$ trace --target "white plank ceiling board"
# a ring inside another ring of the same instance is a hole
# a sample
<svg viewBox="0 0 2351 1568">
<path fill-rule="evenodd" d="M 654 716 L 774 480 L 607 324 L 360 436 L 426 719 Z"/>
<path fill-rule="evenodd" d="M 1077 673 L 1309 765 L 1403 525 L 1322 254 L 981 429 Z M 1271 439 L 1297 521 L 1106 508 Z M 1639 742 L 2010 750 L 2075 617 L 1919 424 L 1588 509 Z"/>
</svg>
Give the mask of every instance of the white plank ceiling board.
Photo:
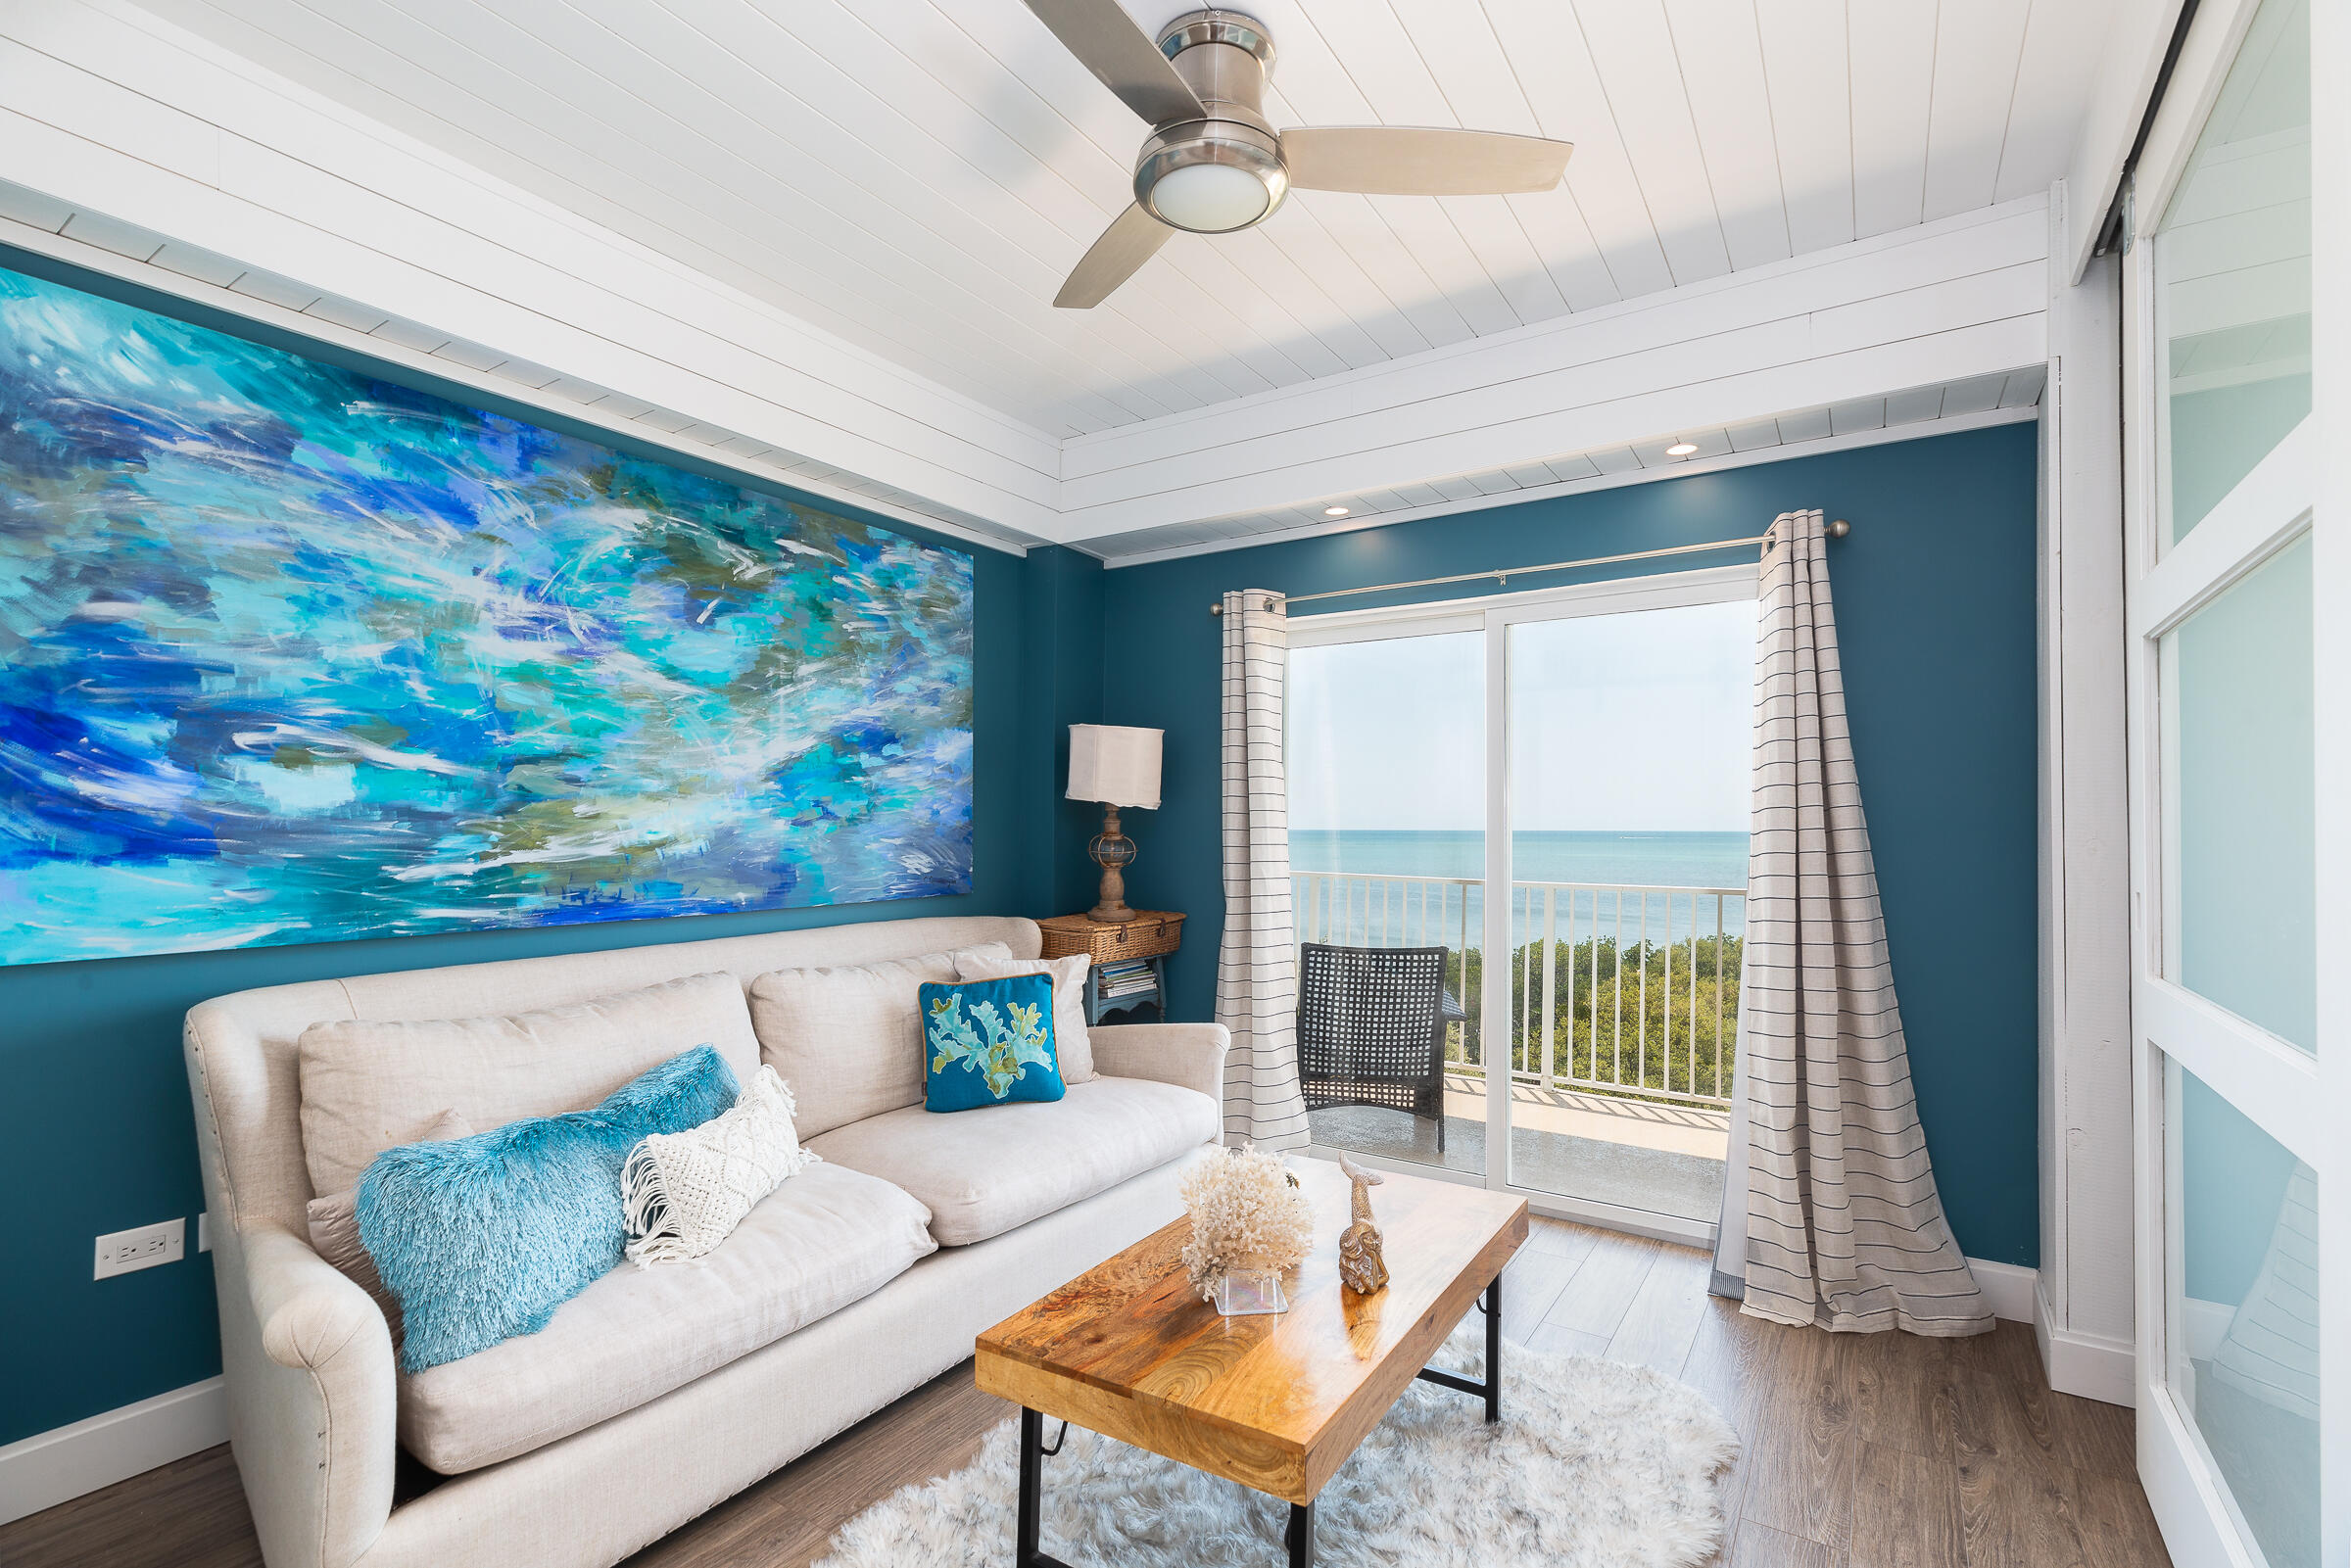
<svg viewBox="0 0 2351 1568">
<path fill-rule="evenodd" d="M 1517 273 L 1507 272 L 1496 281 L 1521 321 L 1544 319 L 1566 309 L 1587 309 L 1617 300 L 1618 293 L 1573 201 L 1557 191 L 1503 199 L 1455 198 L 1440 204 L 1459 226 L 1475 225 L 1499 253 L 1523 257 Z M 1545 133 L 1518 70 L 1505 53 L 1487 16 L 1442 0 L 1394 0 L 1395 10 L 1443 97 L 1443 122 L 1536 136 Z M 1513 228 L 1522 246 L 1511 243 Z"/>
<path fill-rule="evenodd" d="M 1272 7 L 1268 18 L 1285 57 L 1277 66 L 1273 83 L 1280 95 L 1278 123 L 1349 124 L 1381 122 L 1380 104 L 1393 105 L 1394 122 L 1442 125 L 1456 122 L 1424 59 L 1386 0 L 1319 0 L 1311 16 L 1300 6 Z M 1519 324 L 1521 319 L 1498 280 L 1523 278 L 1533 258 L 1520 232 L 1517 247 L 1473 210 L 1464 228 L 1463 210 L 1489 207 L 1507 212 L 1499 198 L 1449 202 L 1380 196 L 1367 199 L 1432 279 L 1438 280 L 1471 330 L 1482 335 Z M 1285 28 L 1279 15 L 1289 10 L 1293 24 Z"/>
<path fill-rule="evenodd" d="M 1577 144 L 1562 189 L 1535 196 L 1429 200 L 1300 192 L 1263 228 L 1236 237 L 1178 237 L 1095 311 L 1055 311 L 1048 302 L 1067 270 L 1129 198 L 1131 164 L 1145 128 L 1015 0 L 141 0 L 146 9 L 313 91 L 1034 430 L 1062 439 L 1182 414 L 1708 279 L 2042 189 L 2067 166 L 2109 0 L 1255 0 L 1280 50 L 1268 110 L 1277 123 L 1462 124 L 1561 137 Z M 1186 0 L 1127 0 L 1146 29 L 1185 9 Z M 214 151 L 194 144 L 161 155 L 193 179 Z M 165 111 L 128 97 L 116 110 L 132 119 Z"/>
<path fill-rule="evenodd" d="M 2028 16 L 2035 0 L 1956 0 L 1940 6 L 1929 123 L 1927 173 L 1923 194 L 1923 216 L 1930 220 L 1992 202 L 2021 65 Z"/>
<path fill-rule="evenodd" d="M 1579 20 L 1677 284 L 1703 280 L 1730 270 L 1732 263 L 1690 107 L 1689 88 L 1678 70 L 1673 37 L 1659 0 L 1585 0 L 1571 8 Z"/>
<path fill-rule="evenodd" d="M 1924 191 L 1934 74 L 1938 5 L 1862 3 L 1848 6 L 1848 62 L 1853 152 L 1853 199 L 1855 238 L 1863 238 L 1924 221 Z M 1969 8 L 1955 0 L 1951 9 L 1962 14 Z"/>
<path fill-rule="evenodd" d="M 1887 399 L 1881 397 L 1853 400 L 1830 405 L 1828 410 L 1833 434 L 1840 437 L 1884 427 L 1887 422 Z"/>
<path fill-rule="evenodd" d="M 1852 115 L 1845 0 L 1756 0 L 1755 11 L 1792 249 L 1798 255 L 1854 240 Z"/>
<path fill-rule="evenodd" d="M 1483 8 L 1508 58 L 1522 63 L 1515 71 L 1544 134 L 1574 143 L 1563 187 L 1601 255 L 1618 297 L 1628 298 L 1669 287 L 1675 281 L 1662 250 L 1648 200 L 1626 155 L 1623 140 L 1576 17 L 1568 7 L 1554 0 L 1487 0 Z"/>
<path fill-rule="evenodd" d="M 1783 259 L 1793 254 L 1789 218 L 1781 179 L 1777 135 L 1753 0 L 1665 0 L 1674 59 L 1684 81 L 1731 267 L 1742 268 Z"/>
<path fill-rule="evenodd" d="M 1774 422 L 1780 445 L 1828 439 L 1833 432 L 1830 409 L 1824 407 L 1779 415 Z"/>
<path fill-rule="evenodd" d="M 2046 183 L 2052 169 L 2063 171 L 2081 130 L 2116 9 L 2113 0 L 2033 0 L 1993 200 L 1998 201 L 2025 194 L 2033 182 Z"/>
</svg>

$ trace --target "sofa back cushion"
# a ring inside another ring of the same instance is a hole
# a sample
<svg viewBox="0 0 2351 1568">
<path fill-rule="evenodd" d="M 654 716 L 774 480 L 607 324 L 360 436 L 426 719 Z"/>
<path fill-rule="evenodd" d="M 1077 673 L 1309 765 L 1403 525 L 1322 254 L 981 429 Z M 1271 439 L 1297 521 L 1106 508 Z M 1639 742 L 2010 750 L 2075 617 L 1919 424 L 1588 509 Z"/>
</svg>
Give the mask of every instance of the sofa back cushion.
<svg viewBox="0 0 2351 1568">
<path fill-rule="evenodd" d="M 304 1155 L 314 1195 L 344 1193 L 382 1150 L 414 1140 L 417 1128 L 449 1109 L 484 1131 L 526 1117 L 549 1117 L 593 1106 L 651 1068 L 704 1043 L 713 1046 L 740 1081 L 748 1081 L 759 1068 L 759 1049 L 740 982 L 726 974 L 688 976 L 567 1006 L 509 1016 L 417 1022 L 355 1021 L 313 1023 L 298 1041 L 300 1109 Z"/>
<path fill-rule="evenodd" d="M 923 1103 L 925 1088 L 923 1031 L 917 1003 L 920 985 L 957 979 L 957 958 L 968 952 L 1005 953 L 996 943 L 981 948 L 854 966 L 781 970 L 755 976 L 749 990 L 750 1015 L 766 1064 L 774 1067 L 796 1098 L 795 1126 L 801 1139 L 864 1118 Z"/>
</svg>

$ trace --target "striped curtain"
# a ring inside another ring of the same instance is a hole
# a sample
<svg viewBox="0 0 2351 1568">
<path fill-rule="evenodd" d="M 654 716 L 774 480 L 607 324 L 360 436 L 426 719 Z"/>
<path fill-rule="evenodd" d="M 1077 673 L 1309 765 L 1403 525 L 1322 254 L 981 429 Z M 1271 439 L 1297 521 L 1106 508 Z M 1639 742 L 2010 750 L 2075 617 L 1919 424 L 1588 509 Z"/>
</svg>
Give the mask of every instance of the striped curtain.
<svg viewBox="0 0 2351 1568">
<path fill-rule="evenodd" d="M 1926 1336 L 1962 1336 L 1991 1330 L 1994 1318 L 1948 1228 L 1932 1174 L 1915 1102 L 1847 721 L 1820 511 L 1784 514 L 1772 524 L 1763 561 L 1755 689 L 1751 854 L 1738 1067 L 1746 1081 L 1744 1311 L 1768 1319 L 1840 1331 L 1906 1330 Z"/>
<path fill-rule="evenodd" d="M 1295 1057 L 1296 948 L 1287 832 L 1284 747 L 1287 626 L 1279 595 L 1261 589 L 1226 593 L 1223 605 L 1223 856 L 1224 920 L 1219 963 L 1215 1019 L 1232 1034 L 1225 1069 L 1223 1110 L 1225 1140 L 1275 1150 L 1306 1146 L 1311 1140 Z"/>
</svg>

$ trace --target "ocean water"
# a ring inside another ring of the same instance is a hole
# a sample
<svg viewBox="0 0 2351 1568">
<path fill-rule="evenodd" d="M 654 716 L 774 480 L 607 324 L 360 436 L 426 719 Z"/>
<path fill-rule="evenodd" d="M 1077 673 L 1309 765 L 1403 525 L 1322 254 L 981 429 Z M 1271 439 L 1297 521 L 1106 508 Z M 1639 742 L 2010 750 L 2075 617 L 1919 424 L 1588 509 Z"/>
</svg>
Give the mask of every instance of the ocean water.
<svg viewBox="0 0 2351 1568">
<path fill-rule="evenodd" d="M 1512 881 L 1584 884 L 1577 891 L 1551 894 L 1549 917 L 1556 937 L 1582 941 L 1594 934 L 1663 943 L 1715 934 L 1718 914 L 1726 937 L 1744 933 L 1744 897 L 1695 894 L 1680 889 L 1745 889 L 1749 835 L 1744 832 L 1522 832 L 1512 837 Z M 1483 886 L 1449 887 L 1419 879 L 1483 879 L 1485 834 L 1478 832 L 1363 831 L 1293 831 L 1289 841 L 1293 874 L 1299 878 L 1299 924 L 1308 940 L 1463 946 L 1482 946 Z M 1544 897 L 1519 889 L 1512 903 L 1513 943 L 1539 935 L 1545 919 Z M 1614 893 L 1600 886 L 1627 886 L 1657 891 Z M 1341 873 L 1345 880 L 1306 877 L 1310 873 Z"/>
</svg>

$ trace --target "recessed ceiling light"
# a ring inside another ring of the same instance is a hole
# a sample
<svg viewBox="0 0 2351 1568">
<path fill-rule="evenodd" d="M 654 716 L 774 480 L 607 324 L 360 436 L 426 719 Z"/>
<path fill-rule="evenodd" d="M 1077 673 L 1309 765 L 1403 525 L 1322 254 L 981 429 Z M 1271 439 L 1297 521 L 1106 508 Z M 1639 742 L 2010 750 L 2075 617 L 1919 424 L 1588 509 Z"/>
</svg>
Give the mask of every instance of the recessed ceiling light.
<svg viewBox="0 0 2351 1568">
<path fill-rule="evenodd" d="M 1694 454 L 1699 449 L 1695 443 L 1684 441 L 1668 447 L 1665 451 L 1667 456 L 1682 457 Z"/>
<path fill-rule="evenodd" d="M 1325 507 L 1323 514 L 1328 517 L 1341 517 L 1349 514 L 1349 508 L 1344 506 L 1334 506 Z"/>
</svg>

